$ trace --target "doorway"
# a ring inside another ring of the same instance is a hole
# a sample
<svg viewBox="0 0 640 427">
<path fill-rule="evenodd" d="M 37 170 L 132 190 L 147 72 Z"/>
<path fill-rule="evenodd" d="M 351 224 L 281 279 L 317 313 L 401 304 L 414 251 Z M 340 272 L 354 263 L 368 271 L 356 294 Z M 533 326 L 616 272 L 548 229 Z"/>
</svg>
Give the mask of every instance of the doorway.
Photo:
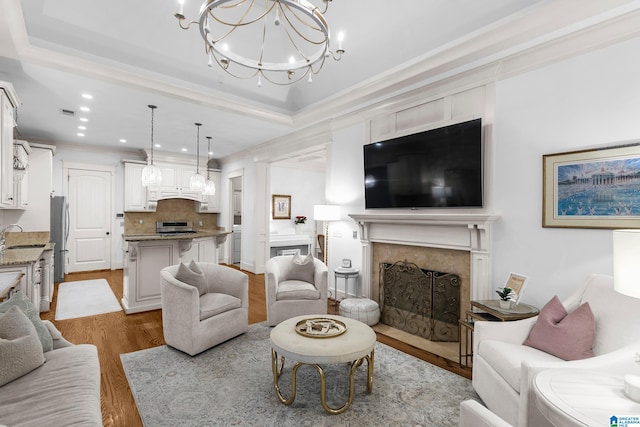
<svg viewBox="0 0 640 427">
<path fill-rule="evenodd" d="M 68 196 L 69 212 L 69 236 L 67 246 L 66 273 L 110 269 L 112 257 L 112 242 L 113 194 L 112 190 L 115 171 L 112 167 L 96 165 L 76 164 L 66 163 L 64 167 L 65 183 L 65 192 Z"/>
<path fill-rule="evenodd" d="M 241 172 L 239 175 L 231 173 L 229 180 L 232 211 L 230 217 L 231 227 L 230 227 L 233 232 L 230 244 L 229 263 L 242 269 L 242 231 L 243 187 L 243 176 Z"/>
</svg>

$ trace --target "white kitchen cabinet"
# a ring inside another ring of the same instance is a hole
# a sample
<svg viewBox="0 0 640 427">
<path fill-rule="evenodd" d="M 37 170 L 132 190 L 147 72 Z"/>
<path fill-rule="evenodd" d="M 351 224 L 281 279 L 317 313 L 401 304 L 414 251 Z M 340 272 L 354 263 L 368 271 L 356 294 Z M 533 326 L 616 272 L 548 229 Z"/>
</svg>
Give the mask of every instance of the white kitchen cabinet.
<svg viewBox="0 0 640 427">
<path fill-rule="evenodd" d="M 201 238 L 192 239 L 191 248 L 183 253 L 181 261 L 187 264 L 193 260 L 199 262 L 218 263 L 216 256 L 217 253 L 215 245 L 215 238 L 211 237 L 205 237 Z"/>
<path fill-rule="evenodd" d="M 185 198 L 198 201 L 202 201 L 202 196 L 201 192 L 191 190 L 189 184 L 190 178 L 195 172 L 195 165 L 192 167 L 181 165 L 162 164 L 157 162 L 154 164 L 160 168 L 162 176 L 162 182 L 160 186 L 149 187 L 149 200 L 156 200 L 177 197 Z"/>
<path fill-rule="evenodd" d="M 128 314 L 161 308 L 160 281 L 160 269 L 178 263 L 180 258 L 180 240 L 155 240 L 153 241 L 140 241 L 126 242 L 123 266 L 123 294 L 122 303 L 124 311 Z"/>
<path fill-rule="evenodd" d="M 140 163 L 124 162 L 124 211 L 134 212 L 139 211 L 144 212 L 153 211 L 155 207 L 154 205 L 150 205 L 148 195 L 147 187 L 142 185 L 142 171 L 147 164 Z"/>
<path fill-rule="evenodd" d="M 19 101 L 11 84 L 6 82 L 0 82 L 0 184 L 0 207 L 7 208 L 13 207 L 14 203 L 14 184 L 13 155 L 14 151 L 13 146 L 15 121 L 14 114 Z"/>
<path fill-rule="evenodd" d="M 36 263 L 25 264 L 5 266 L 6 267 L 0 267 L 0 273 L 23 273 L 18 286 L 16 286 L 15 290 L 21 290 L 34 305 L 36 307 L 40 307 L 40 285 L 41 279 L 39 265 L 36 261 Z"/>
<path fill-rule="evenodd" d="M 13 164 L 14 170 L 13 172 L 14 182 L 13 201 L 10 207 L 17 209 L 25 209 L 28 207 L 29 199 L 29 156 L 32 150 L 27 141 L 15 141 L 13 147 L 13 152 L 14 160 Z"/>
</svg>

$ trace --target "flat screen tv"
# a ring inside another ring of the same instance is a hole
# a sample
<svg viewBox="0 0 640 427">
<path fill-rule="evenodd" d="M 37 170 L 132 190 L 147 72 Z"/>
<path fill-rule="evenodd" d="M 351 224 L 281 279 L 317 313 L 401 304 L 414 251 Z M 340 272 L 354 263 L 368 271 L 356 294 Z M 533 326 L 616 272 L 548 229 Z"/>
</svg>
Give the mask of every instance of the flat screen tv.
<svg viewBox="0 0 640 427">
<path fill-rule="evenodd" d="M 483 151 L 481 118 L 371 144 L 364 145 L 365 204 L 366 208 L 476 208 L 483 206 Z"/>
</svg>

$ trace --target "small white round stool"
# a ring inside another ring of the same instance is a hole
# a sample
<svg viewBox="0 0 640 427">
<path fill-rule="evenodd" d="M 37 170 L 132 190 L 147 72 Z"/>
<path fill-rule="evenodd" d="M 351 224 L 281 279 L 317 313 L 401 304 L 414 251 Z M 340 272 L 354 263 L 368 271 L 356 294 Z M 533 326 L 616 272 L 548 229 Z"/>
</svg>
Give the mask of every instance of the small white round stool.
<svg viewBox="0 0 640 427">
<path fill-rule="evenodd" d="M 370 299 L 364 298 L 348 298 L 341 301 L 339 307 L 339 312 L 341 316 L 347 317 L 358 320 L 370 326 L 372 326 L 378 323 L 380 318 L 380 311 L 378 303 Z"/>
</svg>

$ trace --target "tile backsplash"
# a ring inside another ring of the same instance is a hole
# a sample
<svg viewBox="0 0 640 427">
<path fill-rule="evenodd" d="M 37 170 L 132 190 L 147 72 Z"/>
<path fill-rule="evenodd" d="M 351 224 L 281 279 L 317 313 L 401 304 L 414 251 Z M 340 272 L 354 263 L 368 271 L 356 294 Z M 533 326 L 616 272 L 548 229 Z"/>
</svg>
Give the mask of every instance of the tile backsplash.
<svg viewBox="0 0 640 427">
<path fill-rule="evenodd" d="M 223 229 L 217 225 L 218 214 L 214 213 L 200 213 L 196 212 L 196 202 L 191 200 L 175 198 L 177 199 L 167 199 L 158 201 L 156 212 L 125 212 L 124 217 L 124 235 L 149 234 L 154 234 L 156 231 L 156 221 L 192 221 L 195 230 L 208 230 Z"/>
</svg>

